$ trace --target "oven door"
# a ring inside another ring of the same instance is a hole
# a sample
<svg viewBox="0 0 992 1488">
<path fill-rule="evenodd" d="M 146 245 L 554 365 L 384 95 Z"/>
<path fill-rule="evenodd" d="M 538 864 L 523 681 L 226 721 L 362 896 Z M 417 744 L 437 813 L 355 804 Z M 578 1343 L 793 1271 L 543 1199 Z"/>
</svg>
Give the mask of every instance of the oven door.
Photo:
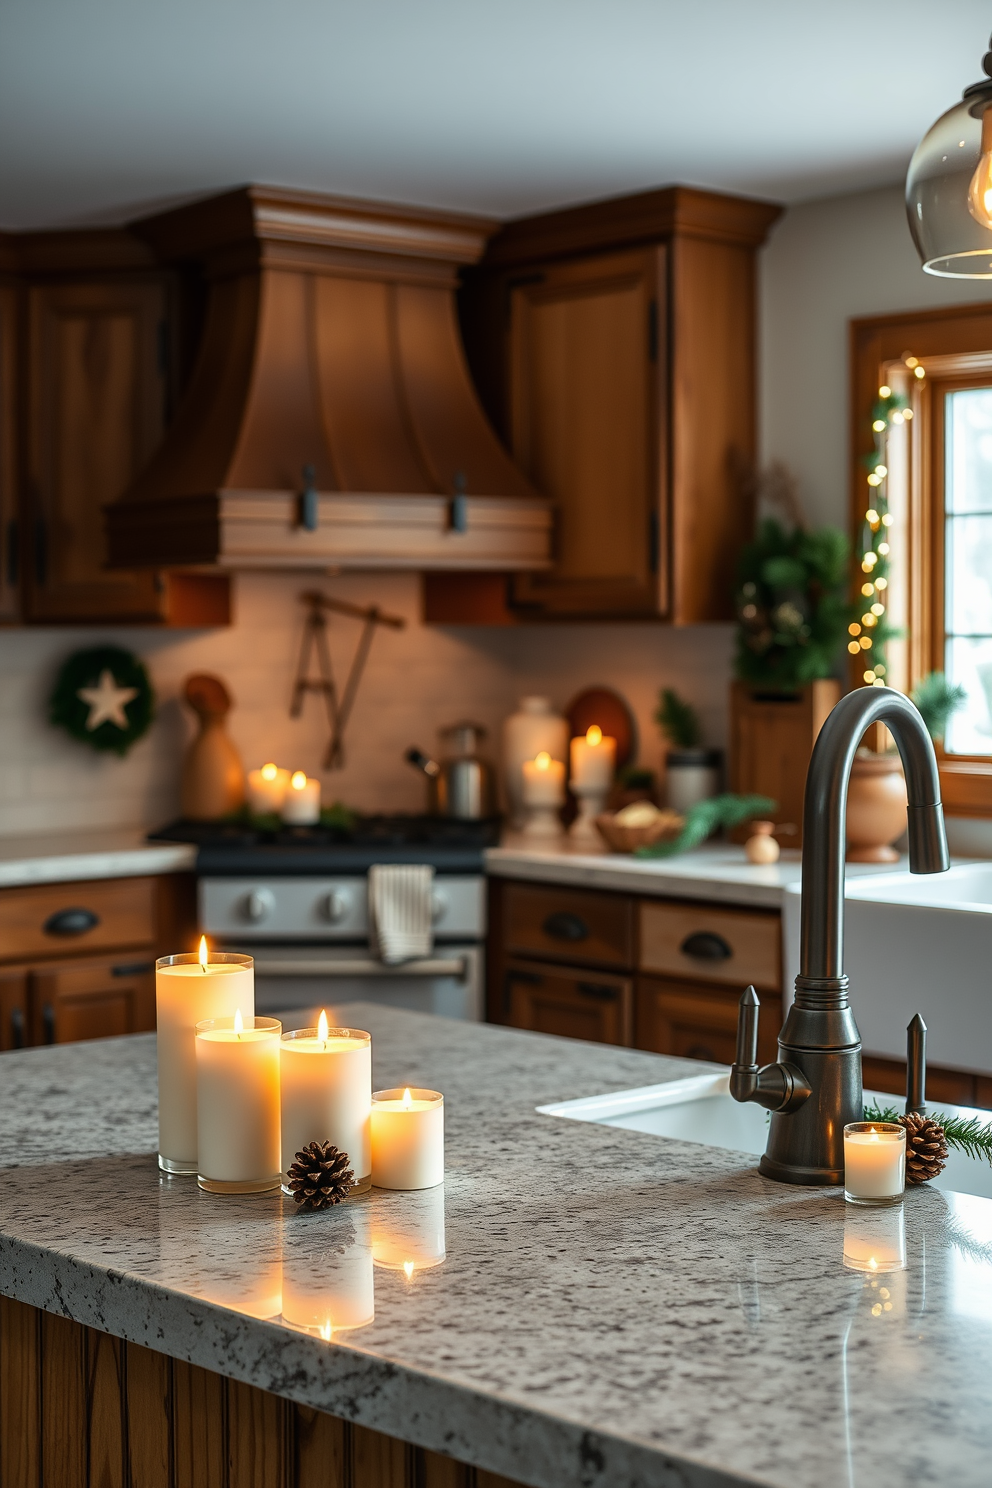
<svg viewBox="0 0 992 1488">
<path fill-rule="evenodd" d="M 483 1014 L 482 947 L 477 943 L 437 945 L 432 956 L 390 968 L 369 955 L 367 946 L 289 945 L 272 944 L 247 946 L 255 961 L 255 1004 L 256 1014 L 278 1016 L 279 1012 L 317 1005 L 363 1000 L 459 1019 L 481 1020 Z"/>
</svg>

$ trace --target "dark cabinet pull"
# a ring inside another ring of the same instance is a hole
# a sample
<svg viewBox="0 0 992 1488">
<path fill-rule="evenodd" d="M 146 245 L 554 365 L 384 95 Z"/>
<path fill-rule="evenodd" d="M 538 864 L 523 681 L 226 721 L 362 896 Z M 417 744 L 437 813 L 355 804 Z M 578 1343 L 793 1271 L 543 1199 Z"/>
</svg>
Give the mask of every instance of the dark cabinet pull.
<svg viewBox="0 0 992 1488">
<path fill-rule="evenodd" d="M 99 916 L 91 910 L 81 907 L 70 907 L 53 913 L 44 923 L 43 928 L 45 934 L 56 936 L 69 937 L 83 934 L 95 928 L 100 922 Z"/>
<path fill-rule="evenodd" d="M 25 1046 L 25 1020 L 23 1008 L 15 1007 L 11 1012 L 11 1033 L 12 1047 L 19 1050 Z"/>
<path fill-rule="evenodd" d="M 711 1062 L 718 1062 L 715 1054 L 711 1049 L 704 1045 L 692 1045 L 686 1052 L 684 1057 L 692 1059 L 703 1060 Z"/>
<path fill-rule="evenodd" d="M 111 976 L 116 977 L 129 977 L 141 975 L 152 971 L 154 967 L 153 961 L 142 961 L 118 964 L 111 967 Z"/>
<path fill-rule="evenodd" d="M 55 1013 L 52 1003 L 46 1003 L 43 1007 L 42 1015 L 43 1023 L 43 1037 L 45 1045 L 53 1045 L 56 1041 Z"/>
<path fill-rule="evenodd" d="M 543 923 L 543 931 L 549 936 L 556 939 L 571 942 L 578 942 L 587 938 L 589 934 L 586 924 L 577 914 L 567 911 L 558 911 L 547 916 Z"/>
<path fill-rule="evenodd" d="M 697 931 L 685 938 L 680 947 L 682 953 L 695 959 L 705 961 L 721 961 L 731 958 L 733 954 L 732 948 L 724 938 L 715 932 Z"/>
<path fill-rule="evenodd" d="M 577 989 L 582 995 L 602 1001 L 615 1001 L 618 994 L 618 987 L 605 984 L 580 981 L 576 983 Z"/>
</svg>

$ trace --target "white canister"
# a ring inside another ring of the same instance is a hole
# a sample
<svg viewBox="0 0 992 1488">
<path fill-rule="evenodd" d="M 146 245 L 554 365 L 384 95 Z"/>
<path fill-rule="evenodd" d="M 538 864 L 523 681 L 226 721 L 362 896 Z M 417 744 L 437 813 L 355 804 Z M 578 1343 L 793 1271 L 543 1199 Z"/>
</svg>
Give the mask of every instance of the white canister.
<svg viewBox="0 0 992 1488">
<path fill-rule="evenodd" d="M 503 767 L 508 810 L 511 823 L 520 828 L 526 816 L 523 794 L 523 763 L 534 759 L 543 751 L 553 759 L 564 763 L 568 757 L 568 725 L 565 718 L 555 712 L 548 697 L 528 696 L 520 699 L 519 710 L 503 722 Z"/>
<path fill-rule="evenodd" d="M 684 814 L 693 806 L 718 794 L 720 782 L 721 755 L 719 750 L 701 749 L 669 751 L 666 758 L 666 803 L 669 808 Z"/>
</svg>

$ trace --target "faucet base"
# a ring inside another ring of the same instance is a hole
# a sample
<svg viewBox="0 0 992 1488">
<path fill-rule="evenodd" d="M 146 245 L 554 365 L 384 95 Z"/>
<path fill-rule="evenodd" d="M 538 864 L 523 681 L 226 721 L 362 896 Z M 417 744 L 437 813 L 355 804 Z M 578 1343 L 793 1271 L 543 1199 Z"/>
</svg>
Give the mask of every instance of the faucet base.
<svg viewBox="0 0 992 1488">
<path fill-rule="evenodd" d="M 809 1186 L 841 1186 L 844 1182 L 844 1168 L 801 1167 L 777 1161 L 766 1154 L 761 1157 L 758 1167 L 762 1175 L 779 1182 Z"/>
</svg>

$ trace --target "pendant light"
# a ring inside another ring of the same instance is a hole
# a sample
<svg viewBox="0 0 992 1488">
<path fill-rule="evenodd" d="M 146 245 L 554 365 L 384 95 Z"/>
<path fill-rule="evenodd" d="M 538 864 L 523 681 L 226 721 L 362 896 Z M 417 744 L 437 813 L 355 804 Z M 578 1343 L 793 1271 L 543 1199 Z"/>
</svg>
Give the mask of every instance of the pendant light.
<svg viewBox="0 0 992 1488">
<path fill-rule="evenodd" d="M 961 102 L 941 116 L 928 131 L 912 157 L 906 181 L 906 200 L 910 229 L 925 271 L 941 277 L 992 279 L 992 48 L 983 56 L 984 79 L 966 89 Z"/>
</svg>

